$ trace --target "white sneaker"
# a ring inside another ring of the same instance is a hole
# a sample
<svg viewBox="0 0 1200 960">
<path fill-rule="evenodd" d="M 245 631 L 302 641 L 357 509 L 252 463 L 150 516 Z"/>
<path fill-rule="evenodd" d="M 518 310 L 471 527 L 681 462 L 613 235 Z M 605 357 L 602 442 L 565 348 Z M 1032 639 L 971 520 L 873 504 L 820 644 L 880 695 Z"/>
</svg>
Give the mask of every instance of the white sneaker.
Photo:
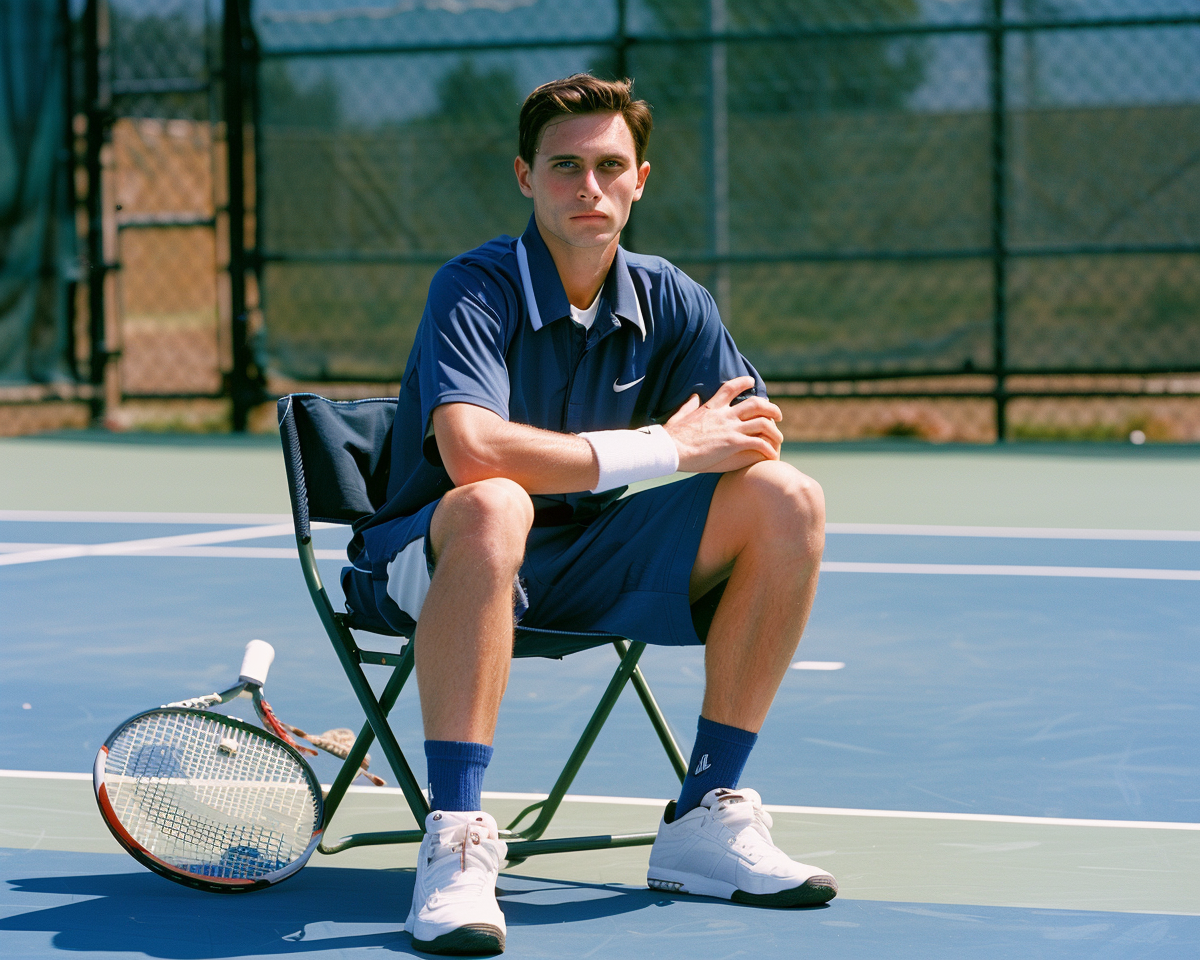
<svg viewBox="0 0 1200 960">
<path fill-rule="evenodd" d="M 411 910 L 405 923 L 415 948 L 429 953 L 473 955 L 504 952 L 506 925 L 496 899 L 495 890 L 500 864 L 506 858 L 507 844 L 498 838 L 497 824 L 493 817 L 481 811 L 469 812 L 432 811 L 426 818 L 426 834 L 420 848 Z"/>
<path fill-rule="evenodd" d="M 669 823 L 675 802 L 669 803 L 650 854 L 647 883 L 653 889 L 723 898 L 749 904 L 780 907 L 824 904 L 838 893 L 835 879 L 822 869 L 793 861 L 772 843 L 769 831 L 773 819 L 763 808 L 759 794 L 751 789 L 715 789 L 706 794 L 698 807 Z"/>
</svg>

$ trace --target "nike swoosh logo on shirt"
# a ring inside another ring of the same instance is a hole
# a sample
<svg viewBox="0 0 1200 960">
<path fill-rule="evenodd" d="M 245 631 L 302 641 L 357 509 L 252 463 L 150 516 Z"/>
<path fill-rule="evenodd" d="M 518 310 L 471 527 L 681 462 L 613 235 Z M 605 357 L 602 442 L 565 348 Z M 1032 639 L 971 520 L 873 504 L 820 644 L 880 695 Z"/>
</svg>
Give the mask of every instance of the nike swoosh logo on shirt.
<svg viewBox="0 0 1200 960">
<path fill-rule="evenodd" d="M 614 382 L 613 387 L 614 392 L 620 393 L 633 387 L 644 380 L 645 376 L 633 381 L 625 384 L 621 384 L 618 377 Z"/>
</svg>

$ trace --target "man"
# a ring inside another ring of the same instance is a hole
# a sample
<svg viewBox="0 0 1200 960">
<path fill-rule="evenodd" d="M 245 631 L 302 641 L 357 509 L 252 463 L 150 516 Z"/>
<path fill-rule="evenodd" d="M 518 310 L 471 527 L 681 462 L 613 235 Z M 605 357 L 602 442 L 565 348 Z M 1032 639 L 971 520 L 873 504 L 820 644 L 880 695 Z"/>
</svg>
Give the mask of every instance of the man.
<svg viewBox="0 0 1200 960">
<path fill-rule="evenodd" d="M 779 460 L 781 415 L 752 367 L 739 355 L 707 292 L 663 259 L 623 252 L 618 240 L 651 170 L 644 153 L 652 122 L 647 104 L 631 99 L 630 84 L 577 75 L 535 89 L 522 108 L 516 178 L 534 213 L 522 238 L 500 237 L 446 264 L 434 278 L 403 382 L 393 436 L 389 500 L 355 541 L 356 560 L 343 579 L 354 614 L 414 630 L 431 804 L 407 926 L 418 949 L 441 953 L 503 951 L 506 927 L 493 890 L 506 849 L 492 817 L 481 811 L 480 791 L 511 659 L 514 622 L 551 629 L 603 631 L 653 643 L 705 644 L 706 685 L 693 755 L 680 798 L 668 805 L 650 856 L 648 883 L 655 888 L 778 906 L 821 904 L 836 895 L 836 881 L 823 870 L 794 862 L 772 844 L 758 793 L 736 789 L 742 769 L 799 640 L 812 603 L 823 544 L 823 498 L 819 485 Z M 678 469 L 697 476 L 619 499 L 630 482 L 673 474 Z M 696 635 L 690 603 L 720 595 L 705 639 Z"/>
</svg>

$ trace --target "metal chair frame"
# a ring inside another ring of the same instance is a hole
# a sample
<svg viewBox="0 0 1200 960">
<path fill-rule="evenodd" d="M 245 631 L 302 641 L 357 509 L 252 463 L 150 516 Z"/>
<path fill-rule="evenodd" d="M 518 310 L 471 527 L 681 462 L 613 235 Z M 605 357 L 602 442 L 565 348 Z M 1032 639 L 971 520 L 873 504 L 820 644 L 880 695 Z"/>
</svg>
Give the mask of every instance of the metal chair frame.
<svg viewBox="0 0 1200 960">
<path fill-rule="evenodd" d="M 279 400 L 280 426 L 289 481 L 300 562 L 312 602 L 367 719 L 325 798 L 325 828 L 331 822 L 372 743 L 377 740 L 420 829 L 352 833 L 334 841 L 323 841 L 317 849 L 325 855 L 360 846 L 420 842 L 429 804 L 392 730 L 388 717 L 414 667 L 414 643 L 407 636 L 399 653 L 365 649 L 355 640 L 347 615 L 335 611 L 322 582 L 312 542 L 308 498 L 304 457 L 296 430 L 292 401 L 321 402 L 334 409 L 364 402 L 384 403 L 388 401 L 331 401 L 309 394 L 299 394 Z M 507 843 L 510 864 L 536 855 L 652 844 L 656 834 L 646 833 L 543 839 L 543 836 L 625 686 L 631 682 L 680 782 L 686 774 L 687 762 L 638 664 L 646 644 L 607 634 L 553 631 L 517 626 L 517 638 L 537 637 L 543 640 L 593 638 L 595 646 L 611 643 L 620 659 L 607 686 L 547 798 L 527 806 L 499 834 Z M 381 695 L 375 696 L 364 671 L 364 664 L 392 668 Z M 346 517 L 322 517 L 326 522 L 350 523 Z M 536 812 L 536 817 L 524 827 L 519 825 Z"/>
</svg>

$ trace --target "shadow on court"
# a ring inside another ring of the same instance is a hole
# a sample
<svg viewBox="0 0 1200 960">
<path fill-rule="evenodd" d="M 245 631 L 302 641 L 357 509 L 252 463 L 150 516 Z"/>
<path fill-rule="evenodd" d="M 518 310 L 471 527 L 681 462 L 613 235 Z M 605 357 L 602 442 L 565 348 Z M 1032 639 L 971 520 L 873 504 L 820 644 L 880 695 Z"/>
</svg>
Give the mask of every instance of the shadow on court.
<svg viewBox="0 0 1200 960">
<path fill-rule="evenodd" d="M 658 958 L 725 957 L 746 954 L 767 958 L 828 954 L 843 958 L 995 958 L 1022 955 L 1052 958 L 1194 957 L 1200 949 L 1200 917 L 836 900 L 826 907 L 802 910 L 762 909 L 697 898 L 673 897 L 638 887 L 580 883 L 501 875 L 501 900 L 508 921 L 508 956 L 557 958 L 574 956 Z M 190 890 L 138 869 L 121 872 L 121 856 L 14 850 L 4 874 L 40 869 L 40 875 L 8 878 L 0 932 L 9 956 L 45 955 L 47 949 L 82 952 L 98 957 L 143 956 L 173 960 L 267 957 L 294 954 L 344 956 L 351 950 L 382 950 L 418 956 L 402 926 L 412 892 L 413 872 L 311 867 L 281 886 L 248 895 L 221 896 Z M 76 873 L 86 860 L 99 870 L 88 875 Z"/>
<path fill-rule="evenodd" d="M 243 895 L 208 894 L 172 884 L 146 871 L 18 878 L 7 881 L 14 899 L 57 904 L 0 919 L 0 928 L 6 939 L 18 932 L 51 934 L 54 949 L 102 954 L 137 954 L 174 960 L 279 955 L 380 947 L 404 954 L 416 954 L 402 926 L 412 896 L 413 870 L 310 868 L 278 887 Z M 572 955 L 598 934 L 644 939 L 648 926 L 643 919 L 617 923 L 621 916 L 643 911 L 658 914 L 649 925 L 673 937 L 749 935 L 753 925 L 745 907 L 709 901 L 690 901 L 628 886 L 579 883 L 502 875 L 499 891 L 509 929 L 510 950 L 520 943 L 538 955 Z"/>
</svg>

